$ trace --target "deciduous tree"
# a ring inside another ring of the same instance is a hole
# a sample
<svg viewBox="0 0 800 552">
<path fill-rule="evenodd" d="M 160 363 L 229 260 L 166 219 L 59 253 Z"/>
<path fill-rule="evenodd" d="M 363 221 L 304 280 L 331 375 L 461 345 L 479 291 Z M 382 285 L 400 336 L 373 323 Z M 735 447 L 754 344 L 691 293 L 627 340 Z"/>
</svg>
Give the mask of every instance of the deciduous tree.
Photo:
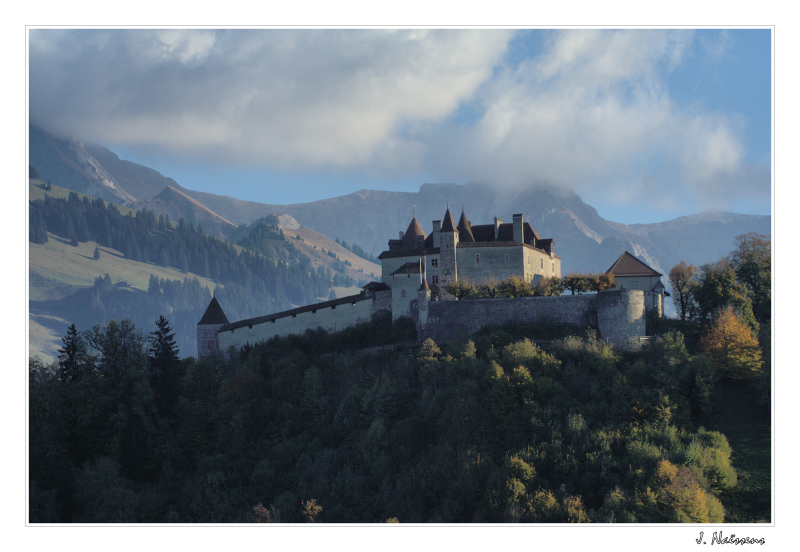
<svg viewBox="0 0 800 552">
<path fill-rule="evenodd" d="M 713 323 L 701 340 L 701 348 L 708 355 L 720 375 L 735 379 L 750 378 L 760 373 L 762 361 L 758 342 L 751 328 L 744 324 L 731 305 L 721 310 L 715 317 Z"/>
<path fill-rule="evenodd" d="M 574 295 L 576 291 L 580 294 L 584 293 L 589 290 L 588 282 L 586 275 L 575 273 L 568 273 L 563 279 L 564 288 L 570 290 L 572 295 Z"/>
<path fill-rule="evenodd" d="M 673 292 L 673 301 L 676 308 L 680 313 L 681 320 L 686 320 L 687 315 L 691 315 L 693 304 L 691 290 L 694 283 L 694 279 L 697 273 L 697 268 L 693 265 L 687 265 L 683 259 L 680 263 L 672 268 L 669 273 L 669 279 Z"/>
<path fill-rule="evenodd" d="M 735 239 L 736 249 L 731 252 L 731 265 L 739 281 L 747 287 L 755 316 L 759 323 L 763 323 L 771 319 L 771 236 L 754 233 L 749 233 L 739 236 Z"/>
</svg>

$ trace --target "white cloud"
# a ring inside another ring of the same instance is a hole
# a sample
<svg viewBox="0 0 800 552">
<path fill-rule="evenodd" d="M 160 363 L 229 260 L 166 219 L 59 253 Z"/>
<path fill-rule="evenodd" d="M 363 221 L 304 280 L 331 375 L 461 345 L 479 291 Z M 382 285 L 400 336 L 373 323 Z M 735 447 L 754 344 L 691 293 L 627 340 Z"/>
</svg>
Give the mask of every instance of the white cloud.
<svg viewBox="0 0 800 552">
<path fill-rule="evenodd" d="M 504 57 L 514 32 L 502 30 L 229 30 L 30 31 L 30 110 L 32 119 L 50 129 L 113 145 L 147 148 L 190 162 L 318 171 L 347 170 L 461 182 L 480 180 L 515 187 L 537 181 L 568 184 L 589 200 L 604 199 L 621 203 L 646 202 L 659 206 L 694 201 L 700 204 L 769 190 L 769 170 L 744 166 L 743 123 L 724 114 L 704 112 L 699 105 L 679 105 L 670 97 L 667 77 L 698 51 L 724 57 L 733 37 L 684 30 L 546 31 L 540 48 L 514 66 Z M 476 113 L 468 122 L 459 109 L 466 106 Z"/>
<path fill-rule="evenodd" d="M 378 150 L 389 145 L 397 154 L 394 164 L 417 163 L 414 143 L 405 148 L 397 133 L 407 125 L 444 119 L 491 74 L 493 66 L 502 56 L 511 33 L 504 31 L 411 30 L 330 31 L 274 30 L 240 31 L 131 30 L 127 31 L 38 31 L 31 31 L 31 118 L 48 127 L 108 143 L 141 144 L 187 154 L 265 165 L 348 168 L 368 164 L 385 155 Z"/>
<path fill-rule="evenodd" d="M 753 172 L 745 168 L 740 124 L 735 120 L 678 106 L 669 98 L 665 75 L 679 66 L 692 42 L 691 31 L 586 31 L 553 32 L 542 55 L 498 76 L 481 91 L 485 114 L 475 125 L 436 129 L 430 158 L 440 179 L 495 182 L 504 186 L 521 186 L 540 181 L 570 185 L 586 198 L 611 200 L 620 203 L 642 202 L 665 208 L 665 196 L 673 197 L 673 203 L 714 200 L 719 207 L 728 197 L 764 190 L 765 174 L 760 176 L 760 186 L 753 186 Z"/>
</svg>

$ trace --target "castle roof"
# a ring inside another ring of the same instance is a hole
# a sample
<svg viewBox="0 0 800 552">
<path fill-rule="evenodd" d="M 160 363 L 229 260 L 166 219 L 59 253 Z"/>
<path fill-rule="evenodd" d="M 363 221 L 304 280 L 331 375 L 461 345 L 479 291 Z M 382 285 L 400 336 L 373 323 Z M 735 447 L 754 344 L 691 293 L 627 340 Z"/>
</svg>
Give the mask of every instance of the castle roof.
<svg viewBox="0 0 800 552">
<path fill-rule="evenodd" d="M 471 224 L 467 219 L 462 207 L 462 213 L 458 224 L 457 229 L 459 233 L 459 242 L 474 242 L 476 241 L 471 230 Z"/>
<path fill-rule="evenodd" d="M 477 225 L 471 225 L 471 230 L 476 242 L 489 242 L 502 241 L 509 242 L 513 241 L 513 223 L 503 223 L 499 225 L 497 240 L 495 237 L 495 224 Z M 529 243 L 535 237 L 538 243 L 541 239 L 540 235 L 533 229 L 529 223 L 525 222 L 523 225 L 523 243 Z"/>
<path fill-rule="evenodd" d="M 404 274 L 420 274 L 420 262 L 408 262 L 403 265 L 393 272 L 392 271 L 391 275 Z"/>
<path fill-rule="evenodd" d="M 440 231 L 441 232 L 458 232 L 457 228 L 451 213 L 448 206 Z"/>
<path fill-rule="evenodd" d="M 314 312 L 320 309 L 333 308 L 339 305 L 350 304 L 354 304 L 360 301 L 367 299 L 363 292 L 359 294 L 313 304 L 268 315 L 253 318 L 239 321 L 232 323 L 227 323 L 218 330 L 221 332 L 228 331 L 243 327 L 272 321 L 292 315 L 295 315 L 306 312 Z"/>
<path fill-rule="evenodd" d="M 404 250 L 421 248 L 426 236 L 416 218 L 413 218 L 408 227 L 401 240 L 401 245 L 400 249 Z"/>
<path fill-rule="evenodd" d="M 229 324 L 229 322 L 215 296 L 214 296 L 208 306 L 207 309 L 198 324 L 199 325 Z"/>
<path fill-rule="evenodd" d="M 386 283 L 382 282 L 371 282 L 362 287 L 362 289 L 375 292 L 378 291 L 382 291 L 391 289 Z"/>
<path fill-rule="evenodd" d="M 418 290 L 419 291 L 430 291 L 431 289 L 427 282 L 427 281 L 424 277 L 420 286 Z"/>
<path fill-rule="evenodd" d="M 643 262 L 626 251 L 611 265 L 611 267 L 605 272 L 613 274 L 618 277 L 625 277 L 654 276 L 659 277 L 663 275 L 656 271 Z"/>
</svg>

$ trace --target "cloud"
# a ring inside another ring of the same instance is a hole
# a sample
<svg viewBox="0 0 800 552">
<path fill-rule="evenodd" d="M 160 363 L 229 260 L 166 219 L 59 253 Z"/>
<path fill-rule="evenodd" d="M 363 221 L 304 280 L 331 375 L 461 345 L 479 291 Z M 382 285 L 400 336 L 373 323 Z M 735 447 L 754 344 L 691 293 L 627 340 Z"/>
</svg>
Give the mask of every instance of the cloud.
<svg viewBox="0 0 800 552">
<path fill-rule="evenodd" d="M 670 97 L 666 82 L 668 74 L 682 64 L 694 42 L 691 31 L 579 31 L 550 32 L 542 55 L 502 72 L 480 90 L 483 114 L 474 124 L 433 128 L 429 162 L 440 179 L 494 182 L 503 186 L 523 186 L 538 181 L 569 185 L 586 198 L 630 205 L 639 202 L 660 208 L 722 206 L 727 198 L 769 193 L 769 172 L 744 165 L 743 123 L 730 117 L 676 104 Z"/>
<path fill-rule="evenodd" d="M 503 30 L 34 30 L 30 31 L 30 119 L 50 130 L 109 145 L 154 152 L 186 163 L 306 171 L 369 174 L 379 178 L 403 177 L 411 181 L 426 179 L 453 182 L 485 181 L 503 186 L 521 186 L 540 181 L 571 186 L 589 202 L 608 201 L 622 205 L 642 203 L 657 208 L 725 208 L 724 200 L 769 195 L 770 168 L 746 165 L 744 139 L 747 122 L 730 114 L 709 111 L 700 104 L 683 105 L 669 95 L 669 78 L 691 60 L 722 59 L 734 45 L 734 34 L 677 30 L 602 30 L 534 31 L 535 35 Z"/>
<path fill-rule="evenodd" d="M 424 121 L 438 121 L 448 116 L 492 74 L 492 68 L 504 54 L 510 31 L 401 30 L 315 31 L 301 30 L 32 30 L 30 34 L 30 113 L 33 121 L 55 131 L 105 143 L 148 147 L 192 158 L 286 168 L 351 168 L 375 163 L 399 166 L 419 163 L 420 145 L 401 137 L 402 129 Z"/>
</svg>

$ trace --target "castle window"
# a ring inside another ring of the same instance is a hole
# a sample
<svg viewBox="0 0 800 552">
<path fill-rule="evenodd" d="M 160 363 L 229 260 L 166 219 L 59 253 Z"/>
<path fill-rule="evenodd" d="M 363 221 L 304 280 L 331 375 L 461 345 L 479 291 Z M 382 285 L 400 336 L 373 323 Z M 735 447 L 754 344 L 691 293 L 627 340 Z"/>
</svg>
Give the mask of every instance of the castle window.
<svg viewBox="0 0 800 552">
<path fill-rule="evenodd" d="M 554 263 L 552 263 L 552 271 L 554 274 L 555 270 L 554 267 Z"/>
<path fill-rule="evenodd" d="M 406 290 L 404 289 L 402 290 L 401 291 L 401 297 L 406 297 Z"/>
<path fill-rule="evenodd" d="M 476 263 L 479 263 L 480 261 L 480 255 L 478 254 L 476 254 Z"/>
<path fill-rule="evenodd" d="M 434 284 L 438 284 L 439 282 L 439 276 L 437 275 L 433 275 L 432 278 L 432 283 Z"/>
<path fill-rule="evenodd" d="M 543 270 L 543 259 L 540 259 L 541 265 L 540 269 L 541 267 Z"/>
<path fill-rule="evenodd" d="M 638 287 L 638 285 L 636 281 L 630 281 L 629 284 L 629 288 L 632 289 L 637 289 Z"/>
<path fill-rule="evenodd" d="M 431 266 L 434 267 L 438 267 L 438 259 L 434 259 L 436 258 L 432 259 L 431 260 Z"/>
</svg>

